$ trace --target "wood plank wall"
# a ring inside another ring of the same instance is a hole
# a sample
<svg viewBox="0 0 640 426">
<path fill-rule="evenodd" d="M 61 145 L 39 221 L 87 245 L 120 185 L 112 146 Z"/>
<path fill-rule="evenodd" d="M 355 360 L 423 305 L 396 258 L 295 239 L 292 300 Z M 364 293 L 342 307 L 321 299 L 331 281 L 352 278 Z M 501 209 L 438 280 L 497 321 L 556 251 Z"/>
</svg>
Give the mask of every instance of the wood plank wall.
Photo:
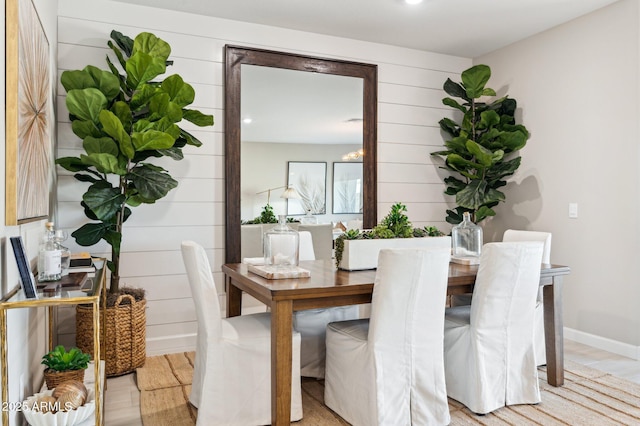
<svg viewBox="0 0 640 426">
<path fill-rule="evenodd" d="M 444 221 L 447 200 L 443 194 L 442 174 L 428 154 L 443 145 L 437 122 L 452 113 L 440 103 L 444 93 L 440 88 L 448 76 L 458 82 L 460 72 L 471 65 L 471 60 L 432 53 L 216 18 L 192 15 L 104 0 L 60 0 L 58 12 L 58 76 L 66 69 L 80 69 L 89 64 L 106 69 L 104 57 L 111 52 L 106 45 L 110 31 L 115 29 L 132 37 L 143 31 L 151 31 L 171 44 L 174 66 L 168 68 L 168 73 L 178 73 L 197 90 L 194 107 L 215 115 L 215 126 L 202 129 L 187 125 L 203 142 L 202 148 L 186 149 L 184 161 L 163 160 L 162 164 L 179 182 L 179 186 L 155 205 L 137 207 L 125 227 L 121 273 L 126 285 L 145 287 L 148 296 L 147 327 L 147 350 L 151 355 L 194 347 L 196 326 L 192 300 L 180 253 L 181 240 L 191 239 L 203 245 L 207 251 L 222 301 L 224 296 L 223 279 L 220 267 L 224 258 L 224 79 L 223 48 L 226 43 L 378 64 L 379 77 L 378 119 L 378 217 L 382 218 L 394 202 L 404 202 L 408 207 L 410 219 L 416 226 L 435 225 L 448 231 L 449 227 Z M 85 219 L 79 203 L 86 187 L 59 168 L 58 197 L 58 221 L 61 227 L 73 230 L 83 224 Z M 57 114 L 58 120 L 58 156 L 79 155 L 81 141 L 72 134 L 64 102 L 65 90 L 58 84 Z M 74 324 L 67 314 L 61 313 L 60 342 L 73 343 Z M 108 255 L 108 245 L 102 244 L 89 249 L 95 255 Z M 66 242 L 73 251 L 85 250 L 70 240 Z"/>
</svg>

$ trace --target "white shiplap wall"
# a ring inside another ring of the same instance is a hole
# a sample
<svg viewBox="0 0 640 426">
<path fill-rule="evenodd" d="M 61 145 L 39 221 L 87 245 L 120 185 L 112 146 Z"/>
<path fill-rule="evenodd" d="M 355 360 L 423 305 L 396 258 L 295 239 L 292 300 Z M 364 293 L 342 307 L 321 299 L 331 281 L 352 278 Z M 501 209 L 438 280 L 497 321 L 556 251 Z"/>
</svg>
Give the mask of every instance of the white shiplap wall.
<svg viewBox="0 0 640 426">
<path fill-rule="evenodd" d="M 101 0 L 59 0 L 58 25 L 59 73 L 68 69 L 80 69 L 89 64 L 104 68 L 108 35 L 113 28 L 132 37 L 142 31 L 150 31 L 171 44 L 174 63 L 167 73 L 180 73 L 197 91 L 194 107 L 215 115 L 215 126 L 196 131 L 204 146 L 185 151 L 185 159 L 181 162 L 166 161 L 162 163 L 180 183 L 166 198 L 153 205 L 136 208 L 127 224 L 124 237 L 121 274 L 128 285 L 145 287 L 148 293 L 147 350 L 152 354 L 192 347 L 196 328 L 192 302 L 180 252 L 180 241 L 190 238 L 203 245 L 208 253 L 219 290 L 223 293 L 223 278 L 220 267 L 224 259 L 224 108 L 224 48 L 226 43 L 378 64 L 379 77 L 378 116 L 378 217 L 383 217 L 394 202 L 404 202 L 408 207 L 410 218 L 415 225 L 433 225 L 448 229 L 444 221 L 446 205 L 441 172 L 433 164 L 429 154 L 443 145 L 437 121 L 451 112 L 441 104 L 443 82 L 448 77 L 458 80 L 459 73 L 471 65 L 471 59 L 461 58 L 309 33 Z M 59 222 L 62 227 L 76 230 L 85 220 L 79 205 L 84 186 L 60 170 L 59 189 Z M 80 142 L 71 132 L 64 103 L 64 90 L 59 86 L 58 111 L 59 156 L 79 153 Z M 91 248 L 92 253 L 107 255 L 108 245 Z M 69 242 L 73 251 L 82 249 Z"/>
</svg>

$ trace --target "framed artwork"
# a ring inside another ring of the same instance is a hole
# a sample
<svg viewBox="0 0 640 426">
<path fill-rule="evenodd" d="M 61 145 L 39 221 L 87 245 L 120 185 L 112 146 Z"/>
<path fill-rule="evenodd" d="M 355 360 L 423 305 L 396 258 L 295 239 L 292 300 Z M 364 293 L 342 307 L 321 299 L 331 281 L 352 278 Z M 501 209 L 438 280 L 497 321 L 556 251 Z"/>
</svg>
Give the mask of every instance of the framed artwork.
<svg viewBox="0 0 640 426">
<path fill-rule="evenodd" d="M 301 198 L 299 200 L 291 199 L 287 200 L 287 215 L 304 215 L 309 210 L 313 214 L 326 214 L 326 176 L 327 162 L 304 162 L 288 161 L 288 185 L 293 187 L 299 194 Z"/>
<path fill-rule="evenodd" d="M 19 273 L 22 288 L 26 298 L 37 298 L 35 279 L 31 271 L 22 240 L 22 237 L 10 237 L 11 242 Z"/>
<path fill-rule="evenodd" d="M 362 162 L 333 162 L 333 214 L 362 214 L 363 198 L 363 167 Z"/>
<path fill-rule="evenodd" d="M 6 0 L 6 131 L 6 186 L 5 215 L 6 225 L 16 225 L 45 218 L 49 215 L 49 200 L 53 176 L 53 166 L 51 124 L 53 119 L 52 106 L 51 70 L 49 44 L 43 27 L 31 0 Z"/>
</svg>

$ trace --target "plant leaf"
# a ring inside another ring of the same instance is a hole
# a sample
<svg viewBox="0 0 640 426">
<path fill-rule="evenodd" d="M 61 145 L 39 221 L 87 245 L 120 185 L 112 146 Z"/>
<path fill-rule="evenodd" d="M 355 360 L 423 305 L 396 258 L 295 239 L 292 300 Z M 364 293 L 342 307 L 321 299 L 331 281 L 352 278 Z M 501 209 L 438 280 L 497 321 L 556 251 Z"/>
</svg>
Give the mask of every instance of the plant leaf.
<svg viewBox="0 0 640 426">
<path fill-rule="evenodd" d="M 198 147 L 202 146 L 202 142 L 199 140 L 194 136 L 188 132 L 182 129 L 180 129 L 180 134 L 179 138 L 185 140 L 187 144 Z"/>
<path fill-rule="evenodd" d="M 120 252 L 122 237 L 122 233 L 114 231 L 110 228 L 108 228 L 103 235 L 103 237 L 108 244 L 110 244 L 115 255 L 118 256 Z"/>
<path fill-rule="evenodd" d="M 168 77 L 162 82 L 161 87 L 169 96 L 171 101 L 176 104 L 181 108 L 182 108 L 194 102 L 195 96 L 195 91 L 191 86 L 183 81 L 182 77 L 176 74 L 175 74 Z"/>
<path fill-rule="evenodd" d="M 88 166 L 82 162 L 80 158 L 76 157 L 62 157 L 55 160 L 55 163 L 62 167 L 66 170 L 73 172 L 83 171 L 87 169 Z"/>
<path fill-rule="evenodd" d="M 164 61 L 153 57 L 148 54 L 141 51 L 138 51 L 132 55 L 126 63 L 127 81 L 128 86 L 133 89 L 137 89 L 159 75 L 164 73 L 166 69 Z"/>
<path fill-rule="evenodd" d="M 105 153 L 110 154 L 116 157 L 119 155 L 118 147 L 114 141 L 114 140 L 108 137 L 96 138 L 90 137 L 85 138 L 83 142 L 83 147 L 88 155 L 94 154 Z"/>
<path fill-rule="evenodd" d="M 69 91 L 66 98 L 66 105 L 70 113 L 82 120 L 89 120 L 96 124 L 99 124 L 99 115 L 101 110 L 106 109 L 108 102 L 104 94 L 99 90 L 95 88 L 86 88 L 84 89 L 74 89 Z"/>
<path fill-rule="evenodd" d="M 83 196 L 83 201 L 91 210 L 100 221 L 107 221 L 112 220 L 120 209 L 125 200 L 125 196 L 121 194 L 117 188 L 107 188 L 102 186 L 92 185 Z"/>
<path fill-rule="evenodd" d="M 159 120 L 153 123 L 152 124 L 152 129 L 163 132 L 169 134 L 172 138 L 176 139 L 181 136 L 180 128 L 176 124 L 164 117 Z"/>
<path fill-rule="evenodd" d="M 177 186 L 178 182 L 167 173 L 162 168 L 148 164 L 141 164 L 130 171 L 129 177 L 138 190 L 140 196 L 144 199 L 146 203 L 153 203 L 157 200 L 166 196 L 169 191 Z"/>
<path fill-rule="evenodd" d="M 467 171 L 468 169 L 477 170 L 483 170 L 485 167 L 480 164 L 466 159 L 457 154 L 449 154 L 446 159 L 446 164 L 453 169 L 461 173 L 465 176 L 471 179 L 477 179 L 480 177 Z"/>
<path fill-rule="evenodd" d="M 482 206 L 477 210 L 475 215 L 476 223 L 478 223 L 483 220 L 487 217 L 491 216 L 495 216 L 496 214 L 494 210 L 486 206 Z"/>
<path fill-rule="evenodd" d="M 494 160 L 492 152 L 472 140 L 467 140 L 466 147 L 469 152 L 473 154 L 477 162 L 486 168 L 491 166 Z"/>
<path fill-rule="evenodd" d="M 111 30 L 110 36 L 116 43 L 124 52 L 126 56 L 131 56 L 134 42 L 130 37 L 124 35 L 116 30 Z"/>
<path fill-rule="evenodd" d="M 92 246 L 98 243 L 102 238 L 108 225 L 101 223 L 87 223 L 82 226 L 78 229 L 72 232 L 71 236 L 75 238 L 77 244 L 84 246 Z"/>
<path fill-rule="evenodd" d="M 116 148 L 117 152 L 113 154 L 117 157 L 120 151 L 129 159 L 132 159 L 134 155 L 134 151 L 130 136 L 125 130 L 120 120 L 115 114 L 108 110 L 103 110 L 100 114 L 100 121 L 105 132 L 119 143 L 120 149 Z"/>
<path fill-rule="evenodd" d="M 136 151 L 150 150 L 167 149 L 173 146 L 175 139 L 169 134 L 161 131 L 153 130 L 148 130 L 144 132 L 134 132 L 132 136 L 132 141 Z"/>
<path fill-rule="evenodd" d="M 464 113 L 467 111 L 467 108 L 461 105 L 455 100 L 451 98 L 444 98 L 442 101 L 444 105 L 446 105 L 457 109 Z"/>
<path fill-rule="evenodd" d="M 77 119 L 72 121 L 72 129 L 73 133 L 81 139 L 83 139 L 88 136 L 99 137 L 103 136 L 101 131 L 92 120 L 83 120 Z"/>
<path fill-rule="evenodd" d="M 480 115 L 480 120 L 477 125 L 477 129 L 482 130 L 488 129 L 499 124 L 500 122 L 500 117 L 496 111 L 490 110 L 486 110 L 488 111 L 483 111 Z"/>
<path fill-rule="evenodd" d="M 126 66 L 126 60 L 121 50 L 117 47 L 115 45 L 112 41 L 108 41 L 107 45 L 109 46 L 116 56 L 123 70 Z M 107 55 L 107 59 L 110 63 L 110 61 Z M 112 70 L 113 72 L 113 68 L 110 67 Z"/>
<path fill-rule="evenodd" d="M 81 155 L 81 160 L 86 164 L 94 166 L 99 172 L 104 173 L 113 173 L 119 175 L 126 175 L 126 169 L 123 169 L 120 164 L 117 157 L 111 154 L 103 153 L 94 153 L 96 154 L 85 155 Z"/>
<path fill-rule="evenodd" d="M 469 183 L 467 187 L 460 191 L 456 195 L 456 202 L 459 206 L 476 211 L 480 206 L 493 202 L 504 201 L 505 197 L 503 193 L 492 188 L 488 188 L 485 180 L 478 179 Z"/>
<path fill-rule="evenodd" d="M 471 99 L 475 99 L 482 96 L 486 84 L 490 78 L 491 74 L 491 69 L 486 65 L 480 64 L 472 67 L 464 71 L 461 76 L 462 82 L 466 92 L 466 95 Z"/>
<path fill-rule="evenodd" d="M 512 152 L 520 149 L 524 147 L 526 143 L 527 136 L 518 130 L 513 132 L 504 132 L 499 136 L 499 140 L 505 148 L 505 152 Z"/>
<path fill-rule="evenodd" d="M 448 118 L 444 118 L 439 121 L 440 129 L 447 133 L 453 137 L 457 137 L 460 133 L 460 126 L 452 120 Z"/>
<path fill-rule="evenodd" d="M 182 160 L 184 157 L 182 150 L 183 149 L 174 146 L 174 147 L 164 150 L 158 150 L 162 155 L 167 156 L 177 161 Z"/>
<path fill-rule="evenodd" d="M 448 77 L 443 86 L 444 91 L 449 95 L 454 97 L 461 98 L 467 101 L 470 101 L 470 99 L 467 95 L 467 93 L 464 88 L 458 83 L 454 82 Z"/>
<path fill-rule="evenodd" d="M 170 101 L 170 97 L 167 93 L 159 92 L 149 100 L 149 110 L 151 114 L 148 120 L 155 121 L 161 118 L 171 121 L 172 123 L 176 123 L 182 120 L 183 115 L 181 107 Z"/>
<path fill-rule="evenodd" d="M 132 114 L 129 104 L 123 101 L 117 101 L 112 105 L 111 110 L 121 122 L 124 129 L 127 133 L 131 133 L 132 121 L 133 121 Z"/>
<path fill-rule="evenodd" d="M 204 114 L 197 110 L 187 109 L 183 109 L 183 118 L 191 122 L 196 125 L 201 127 L 208 126 L 212 126 L 214 123 L 214 119 L 213 115 L 208 115 Z"/>
<path fill-rule="evenodd" d="M 110 100 L 116 97 L 120 92 L 120 81 L 111 72 L 102 70 L 94 66 L 89 65 L 82 70 L 74 70 L 64 71 L 61 76 L 61 83 L 67 92 L 71 90 L 81 90 L 87 88 L 95 88 L 104 94 L 106 98 Z"/>
<path fill-rule="evenodd" d="M 142 52 L 154 58 L 157 58 L 164 63 L 168 58 L 171 52 L 171 48 L 169 44 L 164 41 L 153 34 L 146 32 L 142 32 L 136 36 L 133 42 L 133 47 L 131 53 L 131 57 L 138 53 Z"/>
</svg>

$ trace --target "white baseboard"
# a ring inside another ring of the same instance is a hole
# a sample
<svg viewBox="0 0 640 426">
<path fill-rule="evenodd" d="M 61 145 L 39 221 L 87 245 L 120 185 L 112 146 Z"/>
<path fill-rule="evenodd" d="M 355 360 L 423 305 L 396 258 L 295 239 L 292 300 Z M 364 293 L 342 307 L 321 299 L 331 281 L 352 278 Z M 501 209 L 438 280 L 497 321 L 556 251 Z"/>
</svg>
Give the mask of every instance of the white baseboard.
<svg viewBox="0 0 640 426">
<path fill-rule="evenodd" d="M 146 356 L 154 356 L 172 353 L 186 352 L 195 350 L 196 342 L 196 334 L 172 335 L 148 339 L 146 341 Z"/>
<path fill-rule="evenodd" d="M 154 356 L 172 353 L 194 351 L 196 346 L 196 333 L 188 333 L 190 334 L 170 335 L 146 339 L 146 356 Z M 242 312 L 244 314 L 248 314 L 261 312 L 265 312 L 265 305 L 261 304 L 260 305 L 243 307 Z M 221 314 L 223 318 L 226 317 L 226 313 L 222 310 Z"/>
<path fill-rule="evenodd" d="M 636 360 L 640 360 L 640 347 L 606 338 L 565 327 L 563 330 L 564 338 L 580 343 L 623 356 Z"/>
</svg>

